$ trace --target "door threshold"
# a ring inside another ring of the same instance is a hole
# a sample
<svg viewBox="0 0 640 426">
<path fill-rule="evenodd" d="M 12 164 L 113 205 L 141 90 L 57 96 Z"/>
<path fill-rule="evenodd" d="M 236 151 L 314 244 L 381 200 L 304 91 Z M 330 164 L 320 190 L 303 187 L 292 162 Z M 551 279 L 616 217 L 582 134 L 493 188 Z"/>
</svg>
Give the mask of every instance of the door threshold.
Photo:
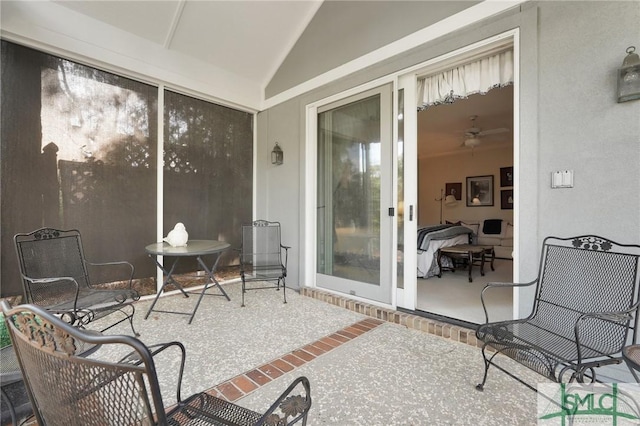
<svg viewBox="0 0 640 426">
<path fill-rule="evenodd" d="M 450 317 L 429 312 L 416 309 L 417 310 L 412 310 L 399 307 L 396 309 L 401 312 L 439 321 L 461 327 L 469 329 L 474 330 L 480 325 L 478 324 Z"/>
</svg>

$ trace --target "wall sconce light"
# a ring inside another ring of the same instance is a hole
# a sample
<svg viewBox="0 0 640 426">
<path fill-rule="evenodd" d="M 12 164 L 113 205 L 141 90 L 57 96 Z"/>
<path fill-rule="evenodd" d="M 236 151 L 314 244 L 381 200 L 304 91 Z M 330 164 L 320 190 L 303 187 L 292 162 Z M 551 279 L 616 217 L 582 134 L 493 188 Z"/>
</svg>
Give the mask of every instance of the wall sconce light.
<svg viewBox="0 0 640 426">
<path fill-rule="evenodd" d="M 640 99 L 640 56 L 635 51 L 635 46 L 631 46 L 626 49 L 627 55 L 623 61 L 622 67 L 618 69 L 617 87 L 618 89 L 618 103 Z"/>
<path fill-rule="evenodd" d="M 283 152 L 278 143 L 277 141 L 272 151 L 271 152 L 271 163 L 275 165 L 282 165 L 283 163 Z"/>
</svg>

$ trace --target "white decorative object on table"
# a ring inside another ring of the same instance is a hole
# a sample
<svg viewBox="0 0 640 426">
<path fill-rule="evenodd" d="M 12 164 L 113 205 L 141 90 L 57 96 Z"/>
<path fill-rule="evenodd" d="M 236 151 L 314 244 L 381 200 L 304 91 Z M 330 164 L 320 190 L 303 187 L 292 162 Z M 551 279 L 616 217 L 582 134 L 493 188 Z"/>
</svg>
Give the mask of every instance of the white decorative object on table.
<svg viewBox="0 0 640 426">
<path fill-rule="evenodd" d="M 175 225 L 174 229 L 170 231 L 166 237 L 162 240 L 174 247 L 181 247 L 187 245 L 188 238 L 188 234 L 184 225 L 180 222 Z"/>
</svg>

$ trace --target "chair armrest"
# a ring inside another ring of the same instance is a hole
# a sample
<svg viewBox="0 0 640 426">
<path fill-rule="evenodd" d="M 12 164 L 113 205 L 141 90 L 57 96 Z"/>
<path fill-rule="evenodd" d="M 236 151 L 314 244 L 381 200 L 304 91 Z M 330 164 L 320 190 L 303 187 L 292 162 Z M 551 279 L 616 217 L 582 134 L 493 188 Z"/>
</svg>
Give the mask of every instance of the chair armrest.
<svg viewBox="0 0 640 426">
<path fill-rule="evenodd" d="M 487 283 L 481 292 L 481 301 L 483 308 L 485 316 L 485 324 L 489 324 L 489 319 L 488 312 L 486 307 L 485 298 L 485 292 L 492 288 L 498 288 L 513 287 L 511 288 L 520 287 L 527 287 L 537 283 L 537 279 L 527 283 L 518 283 L 496 282 L 491 282 Z"/>
<path fill-rule="evenodd" d="M 633 320 L 632 311 L 637 309 L 633 307 L 627 310 L 615 312 L 607 312 L 585 313 L 579 316 L 576 321 L 574 330 L 578 356 L 578 361 L 582 361 L 583 351 L 584 348 L 588 348 L 604 354 L 610 354 L 618 352 L 626 343 L 627 336 L 617 342 L 618 344 L 612 339 L 607 338 L 603 339 L 594 339 L 589 337 L 594 335 L 598 337 L 602 337 L 602 330 L 595 330 L 597 333 L 590 333 L 589 330 L 593 330 L 593 325 L 590 329 L 588 322 L 590 320 L 598 320 L 610 323 L 614 326 L 624 327 L 628 327 L 629 322 Z"/>
<path fill-rule="evenodd" d="M 128 278 L 128 285 L 131 290 L 132 288 L 132 284 L 135 271 L 134 265 L 127 261 L 119 261 L 109 262 L 97 263 L 85 261 L 86 265 L 91 266 L 127 266 L 130 271 Z"/>
<path fill-rule="evenodd" d="M 150 352 L 152 357 L 154 357 L 168 348 L 173 347 L 179 348 L 181 352 L 181 361 L 178 376 L 178 380 L 176 390 L 176 399 L 178 403 L 181 402 L 181 386 L 186 359 L 186 350 L 183 344 L 176 341 L 165 343 L 147 346 Z M 142 361 L 139 356 L 138 352 L 134 351 L 128 354 L 124 357 L 120 359 L 119 363 L 129 363 L 135 365 L 139 365 Z"/>
<path fill-rule="evenodd" d="M 25 294 L 27 298 L 27 303 L 32 303 L 46 308 L 49 306 L 54 305 L 63 301 L 69 301 L 64 296 L 65 293 L 73 293 L 73 310 L 77 311 L 77 302 L 79 295 L 79 283 L 72 277 L 59 277 L 37 278 L 32 278 L 22 275 L 24 286 L 25 284 Z M 40 288 L 46 288 L 51 283 L 56 283 L 57 290 L 55 299 L 50 297 L 40 297 L 41 292 L 37 290 Z M 61 284 L 65 282 L 68 284 Z"/>
<path fill-rule="evenodd" d="M 285 425 L 290 425 L 295 423 L 306 416 L 311 407 L 312 401 L 310 391 L 310 384 L 308 379 L 304 376 L 300 376 L 292 382 L 289 386 L 276 400 L 257 422 L 256 425 L 272 424 Z M 301 384 L 305 392 L 305 398 L 299 394 L 290 396 L 296 387 Z M 279 414 L 273 413 L 279 408 L 284 417 L 280 417 Z"/>
<path fill-rule="evenodd" d="M 285 250 L 285 258 L 284 265 L 283 265 L 285 269 L 284 273 L 286 277 L 286 272 L 288 261 L 288 250 L 292 247 L 288 246 L 285 246 L 281 244 L 280 243 L 281 248 Z"/>
</svg>

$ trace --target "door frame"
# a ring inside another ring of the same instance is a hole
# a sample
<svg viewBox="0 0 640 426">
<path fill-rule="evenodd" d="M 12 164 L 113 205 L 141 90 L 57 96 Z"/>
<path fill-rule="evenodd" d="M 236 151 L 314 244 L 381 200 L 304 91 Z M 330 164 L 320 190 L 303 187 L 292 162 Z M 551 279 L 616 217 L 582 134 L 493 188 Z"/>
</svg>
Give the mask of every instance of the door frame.
<svg viewBox="0 0 640 426">
<path fill-rule="evenodd" d="M 419 77 L 439 72 L 483 56 L 495 49 L 500 49 L 509 46 L 513 49 L 514 65 L 513 123 L 514 173 L 514 182 L 519 182 L 520 159 L 520 123 L 519 119 L 520 89 L 520 68 L 519 27 L 450 52 L 404 70 L 398 77 L 399 84 L 397 89 L 405 88 L 405 107 L 404 118 L 405 122 L 404 141 L 405 151 L 415 154 L 416 164 L 410 167 L 405 160 L 405 174 L 404 178 L 405 186 L 405 206 L 413 205 L 414 219 L 417 215 L 417 101 L 415 97 L 416 82 Z M 416 256 L 405 256 L 404 289 L 397 289 L 397 306 L 413 311 L 416 311 L 417 295 L 417 279 L 415 271 Z M 513 261 L 513 276 L 514 282 L 519 282 L 520 273 L 519 268 L 519 232 L 520 192 L 518 186 L 514 186 L 513 224 L 514 228 Z M 414 241 L 417 233 L 417 221 L 405 221 L 405 248 L 407 241 Z M 515 287 L 513 291 L 513 318 L 519 317 L 520 288 Z M 413 101 L 414 108 L 409 107 Z M 416 252 L 414 245 L 412 253 Z M 408 258 L 414 260 L 408 262 Z"/>
</svg>

